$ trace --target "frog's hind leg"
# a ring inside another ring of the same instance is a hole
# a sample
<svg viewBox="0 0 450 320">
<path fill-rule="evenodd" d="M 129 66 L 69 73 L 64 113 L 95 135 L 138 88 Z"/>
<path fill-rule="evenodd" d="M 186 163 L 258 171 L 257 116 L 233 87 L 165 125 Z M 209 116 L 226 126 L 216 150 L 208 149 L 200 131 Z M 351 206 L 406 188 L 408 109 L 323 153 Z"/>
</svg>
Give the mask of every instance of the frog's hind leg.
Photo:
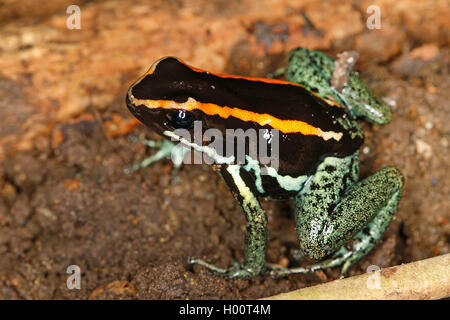
<svg viewBox="0 0 450 320">
<path fill-rule="evenodd" d="M 399 195 L 393 197 L 389 200 L 388 205 L 378 213 L 374 219 L 362 230 L 353 237 L 350 245 L 344 245 L 328 259 L 308 266 L 288 269 L 286 268 L 274 269 L 270 274 L 275 277 L 280 277 L 295 273 L 309 273 L 320 269 L 324 269 L 341 266 L 342 264 L 341 274 L 344 275 L 352 265 L 368 254 L 382 237 L 389 225 L 396 210 Z"/>
<path fill-rule="evenodd" d="M 306 267 L 287 269 L 273 269 L 271 274 L 277 277 L 295 273 L 306 273 L 321 269 L 343 265 L 341 272 L 343 274 L 355 263 L 371 251 L 390 223 L 399 203 L 403 184 L 403 178 L 400 172 L 395 167 L 386 167 L 365 179 L 357 183 L 349 185 L 350 175 L 355 180 L 355 169 L 348 169 L 358 165 L 346 163 L 349 159 L 335 160 L 337 166 L 328 166 L 326 161 L 318 171 L 311 182 L 307 191 L 297 196 L 297 232 L 301 248 L 304 253 L 316 259 L 321 259 L 327 256 L 332 256 L 328 259 Z M 352 244 L 348 247 L 344 245 L 352 238 Z M 342 177 L 339 181 L 328 183 L 328 181 Z"/>
</svg>

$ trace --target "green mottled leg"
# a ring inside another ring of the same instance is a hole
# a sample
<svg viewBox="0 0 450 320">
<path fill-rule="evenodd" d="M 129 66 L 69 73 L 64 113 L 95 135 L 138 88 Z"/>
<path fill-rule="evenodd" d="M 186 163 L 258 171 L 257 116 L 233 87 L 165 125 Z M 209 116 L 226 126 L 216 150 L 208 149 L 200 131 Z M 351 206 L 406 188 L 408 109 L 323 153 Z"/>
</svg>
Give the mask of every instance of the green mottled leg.
<svg viewBox="0 0 450 320">
<path fill-rule="evenodd" d="M 313 91 L 323 98 L 331 97 L 339 103 L 346 105 L 350 114 L 354 116 L 363 118 L 367 121 L 380 125 L 386 124 L 391 121 L 391 112 L 389 107 L 383 102 L 375 97 L 369 88 L 359 77 L 358 73 L 354 71 L 350 72 L 348 82 L 339 93 L 331 84 L 334 68 L 334 63 L 335 59 L 324 53 L 319 51 L 302 48 L 298 48 L 291 51 L 289 55 L 289 62 L 286 76 L 288 81 L 299 83 L 308 89 Z"/>
<path fill-rule="evenodd" d="M 221 268 L 210 264 L 201 259 L 193 258 L 189 258 L 188 262 L 201 265 L 222 276 L 230 278 L 243 278 L 245 279 L 253 277 L 261 273 L 265 266 L 266 247 L 267 235 L 267 217 L 257 198 L 255 190 L 252 190 L 247 186 L 252 185 L 248 179 L 252 179 L 247 172 L 239 168 L 241 167 L 233 164 L 228 166 L 222 166 L 221 171 L 222 176 L 230 188 L 234 196 L 240 204 L 246 215 L 245 254 L 245 259 L 242 264 L 234 263 L 231 268 Z"/>
<path fill-rule="evenodd" d="M 368 254 L 382 237 L 385 231 L 387 230 L 394 215 L 397 210 L 398 204 L 400 200 L 403 182 L 403 178 L 400 172 L 396 169 L 392 167 L 382 169 L 386 171 L 391 170 L 396 172 L 392 172 L 392 180 L 394 184 L 396 183 L 397 187 L 392 188 L 392 193 L 386 204 L 369 224 L 355 236 L 349 249 L 343 248 L 341 250 L 347 250 L 350 255 L 346 260 L 341 270 L 341 274 L 344 275 L 352 265 Z M 344 253 L 339 256 L 345 255 L 348 253 Z"/>
<path fill-rule="evenodd" d="M 332 257 L 321 262 L 304 267 L 293 268 L 289 269 L 285 268 L 276 269 L 270 274 L 275 277 L 280 277 L 295 273 L 309 273 L 321 269 L 325 269 L 343 265 L 341 271 L 341 275 L 345 275 L 350 267 L 369 253 L 381 238 L 389 226 L 393 216 L 395 214 L 399 200 L 401 190 L 400 190 L 390 198 L 386 207 L 381 210 L 371 222 L 361 231 L 352 238 L 351 245 L 344 245 L 332 255 Z"/>
<path fill-rule="evenodd" d="M 171 142 L 167 140 L 161 140 L 155 141 L 146 139 L 142 137 L 130 136 L 130 140 L 133 142 L 138 142 L 143 144 L 151 148 L 159 149 L 156 153 L 151 156 L 124 169 L 125 173 L 131 173 L 140 169 L 148 166 L 155 162 L 159 161 L 164 158 L 170 155 L 175 167 L 175 175 L 176 171 L 181 165 L 185 155 L 188 151 L 190 150 L 179 145 L 176 145 Z"/>
<path fill-rule="evenodd" d="M 335 179 L 343 173 L 344 180 L 348 178 L 355 169 L 345 170 L 345 159 L 335 160 L 336 158 L 328 158 L 328 162 L 332 159 L 336 166 L 332 170 L 330 165 L 327 172 L 327 160 L 318 168 L 324 170 L 318 172 L 309 186 L 309 190 L 297 197 L 297 232 L 301 248 L 304 253 L 316 259 L 321 259 L 334 253 L 329 259 L 304 268 L 280 269 L 271 271 L 273 276 L 282 276 L 293 273 L 304 273 L 326 268 L 338 266 L 343 264 L 342 274 L 346 273 L 350 266 L 362 258 L 372 249 L 388 227 L 399 203 L 403 182 L 403 178 L 400 172 L 394 167 L 387 167 L 377 172 L 373 175 L 353 185 L 345 187 L 349 181 L 336 182 L 324 189 L 319 187 L 331 179 Z M 350 248 L 343 246 L 351 239 L 353 239 Z M 339 194 L 344 194 L 341 200 Z M 355 167 L 355 163 L 348 166 Z"/>
</svg>

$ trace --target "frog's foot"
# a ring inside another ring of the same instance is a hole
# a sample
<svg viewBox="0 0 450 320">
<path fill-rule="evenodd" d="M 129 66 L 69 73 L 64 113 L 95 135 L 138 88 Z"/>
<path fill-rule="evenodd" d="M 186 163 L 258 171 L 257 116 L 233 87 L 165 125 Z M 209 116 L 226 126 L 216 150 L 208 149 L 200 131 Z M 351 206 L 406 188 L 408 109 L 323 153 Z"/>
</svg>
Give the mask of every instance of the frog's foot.
<svg viewBox="0 0 450 320">
<path fill-rule="evenodd" d="M 145 139 L 146 138 L 135 136 L 130 136 L 130 140 L 133 142 L 138 142 L 148 147 L 157 149 L 157 152 L 141 161 L 129 166 L 124 169 L 125 173 L 131 173 L 148 166 L 170 155 L 175 167 L 175 179 L 177 170 L 181 165 L 185 155 L 189 150 L 181 146 L 173 144 L 173 143 L 167 140 L 159 140 L 157 141 Z"/>
<path fill-rule="evenodd" d="M 248 266 L 234 262 L 233 262 L 231 267 L 225 268 L 218 267 L 198 258 L 188 257 L 188 264 L 197 264 L 202 266 L 210 270 L 214 273 L 225 278 L 232 279 L 240 278 L 241 279 L 249 279 L 261 273 L 261 267 L 256 267 Z"/>
<path fill-rule="evenodd" d="M 304 267 L 289 268 L 271 267 L 270 274 L 272 278 L 278 278 L 286 276 L 292 274 L 301 274 L 312 273 L 318 270 L 336 267 L 341 265 L 345 262 L 352 256 L 352 252 L 343 247 L 337 252 L 329 259 Z"/>
</svg>

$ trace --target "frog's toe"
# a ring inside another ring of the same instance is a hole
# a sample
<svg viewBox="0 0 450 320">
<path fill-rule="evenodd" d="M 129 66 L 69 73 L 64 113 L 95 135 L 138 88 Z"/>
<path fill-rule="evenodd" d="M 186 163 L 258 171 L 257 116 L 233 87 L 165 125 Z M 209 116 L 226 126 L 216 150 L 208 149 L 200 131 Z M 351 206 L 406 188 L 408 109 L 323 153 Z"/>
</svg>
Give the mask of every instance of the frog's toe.
<svg viewBox="0 0 450 320">
<path fill-rule="evenodd" d="M 296 268 L 290 268 L 276 267 L 272 267 L 269 273 L 271 277 L 271 278 L 276 279 L 280 278 L 285 277 L 291 274 L 299 274 L 299 273 L 303 274 L 312 272 L 313 271 L 308 268 L 304 268 L 300 267 Z"/>
<path fill-rule="evenodd" d="M 286 275 L 286 272 L 290 269 L 286 268 L 273 266 L 269 266 L 268 268 L 270 277 L 274 279 L 280 278 Z"/>
<path fill-rule="evenodd" d="M 339 250 L 332 256 L 328 259 L 303 267 L 288 268 L 276 267 L 272 267 L 269 275 L 273 278 L 279 278 L 287 276 L 291 274 L 303 274 L 310 273 L 314 272 L 318 270 L 331 268 L 339 266 L 346 262 L 351 256 L 352 252 L 348 251 L 345 247 L 343 247 Z M 344 268 L 347 267 L 345 263 Z"/>
<path fill-rule="evenodd" d="M 249 279 L 257 275 L 253 270 L 249 269 L 241 268 L 242 267 L 234 268 L 236 267 L 231 267 L 231 268 L 227 270 L 227 274 L 226 277 L 230 279 L 238 279 L 236 278 L 243 279 Z"/>
<path fill-rule="evenodd" d="M 236 278 L 245 279 L 249 279 L 259 274 L 260 272 L 260 268 L 249 267 L 244 265 L 242 265 L 237 262 L 232 262 L 232 266 L 228 268 L 222 268 L 211 264 L 201 259 L 190 257 L 189 256 L 188 261 L 189 264 L 197 264 L 202 266 L 208 269 L 213 272 L 213 273 L 228 279 L 238 279 Z"/>
</svg>

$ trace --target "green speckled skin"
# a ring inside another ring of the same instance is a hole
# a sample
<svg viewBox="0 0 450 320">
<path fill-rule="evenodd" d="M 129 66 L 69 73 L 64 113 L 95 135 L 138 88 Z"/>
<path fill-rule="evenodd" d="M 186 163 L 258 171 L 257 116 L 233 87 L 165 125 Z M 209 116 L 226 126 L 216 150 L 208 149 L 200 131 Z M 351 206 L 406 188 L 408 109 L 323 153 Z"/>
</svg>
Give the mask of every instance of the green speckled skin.
<svg viewBox="0 0 450 320">
<path fill-rule="evenodd" d="M 298 48 L 291 51 L 289 55 L 289 62 L 286 76 L 288 81 L 299 83 L 310 90 L 315 92 L 322 97 L 331 97 L 342 105 L 346 105 L 353 116 L 360 117 L 369 122 L 380 125 L 386 124 L 391 121 L 391 112 L 388 106 L 374 96 L 365 83 L 360 80 L 357 72 L 352 71 L 349 76 L 348 83 L 341 92 L 338 92 L 330 85 L 334 68 L 334 59 L 326 54 L 315 50 L 309 50 L 305 48 Z"/>
<path fill-rule="evenodd" d="M 201 259 L 189 258 L 190 263 L 201 265 L 224 277 L 233 278 L 251 278 L 269 269 L 273 277 L 284 276 L 295 273 L 306 273 L 325 268 L 342 266 L 341 273 L 345 274 L 350 267 L 368 253 L 382 237 L 396 211 L 400 200 L 403 184 L 403 177 L 399 170 L 393 167 L 386 167 L 359 182 L 359 149 L 352 154 L 340 157 L 334 156 L 327 156 L 321 159 L 313 173 L 296 177 L 282 176 L 274 170 L 267 170 L 283 190 L 294 190 L 296 205 L 296 226 L 299 243 L 302 253 L 318 260 L 315 264 L 306 267 L 292 268 L 281 268 L 265 265 L 267 236 L 267 218 L 258 198 L 263 193 L 258 189 L 263 188 L 255 182 L 261 179 L 259 161 L 250 158 L 246 165 L 221 164 L 219 171 L 246 215 L 245 260 L 241 263 L 235 263 L 229 268 L 217 267 Z M 356 119 L 360 118 L 379 125 L 388 123 L 391 119 L 390 108 L 374 97 L 367 86 L 360 80 L 356 72 L 351 72 L 349 82 L 340 93 L 330 86 L 330 82 L 334 67 L 334 59 L 323 53 L 302 48 L 291 51 L 287 71 L 287 80 L 300 84 L 324 98 L 336 100 L 341 106 L 330 105 L 330 109 L 344 107 L 346 111 L 342 117 L 335 118 L 350 135 L 352 139 L 362 139 L 363 132 Z"/>
<path fill-rule="evenodd" d="M 345 274 L 350 266 L 366 255 L 382 237 L 397 209 L 403 185 L 403 177 L 399 170 L 393 167 L 386 167 L 358 183 L 359 163 L 359 151 L 353 155 L 343 158 L 328 157 L 323 160 L 313 177 L 296 198 L 296 227 L 301 250 L 304 254 L 319 260 L 331 256 L 329 259 L 304 268 L 280 268 L 271 270 L 272 276 L 283 276 L 294 273 L 305 273 L 319 269 L 343 265 L 340 273 Z M 357 72 L 351 72 L 348 82 L 340 94 L 330 84 L 334 66 L 334 59 L 322 52 L 300 48 L 290 51 L 287 73 L 288 81 L 299 83 L 324 98 L 332 98 L 347 107 L 348 114 L 353 118 L 338 119 L 347 129 L 352 131 L 355 136 L 363 134 L 361 128 L 354 119 L 362 117 L 366 121 L 380 125 L 391 122 L 391 113 L 389 107 L 374 97 L 370 90 L 359 78 Z M 352 239 L 351 245 L 346 247 L 347 242 Z"/>
</svg>

